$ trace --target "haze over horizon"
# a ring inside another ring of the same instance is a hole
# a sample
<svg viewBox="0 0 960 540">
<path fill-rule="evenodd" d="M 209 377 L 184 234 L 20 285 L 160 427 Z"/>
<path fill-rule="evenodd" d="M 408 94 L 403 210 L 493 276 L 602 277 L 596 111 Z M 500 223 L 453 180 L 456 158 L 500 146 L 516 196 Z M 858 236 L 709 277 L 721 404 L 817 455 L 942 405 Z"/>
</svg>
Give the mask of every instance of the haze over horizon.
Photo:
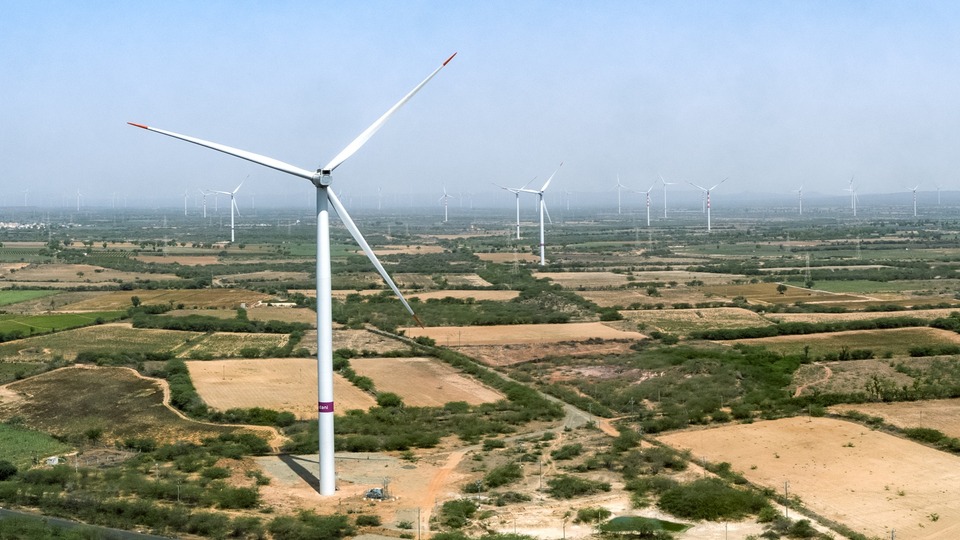
<svg viewBox="0 0 960 540">
<path fill-rule="evenodd" d="M 267 198 L 312 199 L 312 186 L 275 171 L 128 126 L 126 121 L 138 122 L 263 154 L 309 169 L 326 162 L 454 51 L 459 55 L 334 176 L 334 190 L 375 197 L 378 187 L 391 194 L 496 190 L 490 182 L 518 187 L 534 177 L 545 179 L 564 161 L 551 189 L 578 191 L 613 189 L 618 172 L 624 184 L 645 191 L 661 174 L 669 181 L 709 186 L 728 176 L 727 193 L 788 193 L 804 185 L 805 192 L 841 196 L 853 174 L 860 193 L 906 192 L 920 182 L 920 191 L 960 190 L 957 124 L 960 46 L 960 5 L 948 2 L 720 2 L 716 3 L 560 2 L 405 3 L 225 2 L 79 3 L 7 1 L 0 24 L 0 53 L 6 62 L 0 78 L 0 155 L 4 159 L 0 192 L 7 205 L 19 204 L 23 189 L 56 202 L 81 190 L 90 203 L 113 196 L 176 198 L 200 188 L 230 190 L 250 174 L 241 194 Z"/>
</svg>

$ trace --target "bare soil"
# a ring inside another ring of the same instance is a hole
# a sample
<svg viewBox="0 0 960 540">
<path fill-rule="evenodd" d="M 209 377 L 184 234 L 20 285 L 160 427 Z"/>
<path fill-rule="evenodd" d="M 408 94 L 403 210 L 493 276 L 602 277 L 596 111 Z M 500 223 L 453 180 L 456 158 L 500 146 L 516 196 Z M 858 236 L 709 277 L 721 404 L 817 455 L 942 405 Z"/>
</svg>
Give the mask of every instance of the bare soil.
<svg viewBox="0 0 960 540">
<path fill-rule="evenodd" d="M 582 323 L 520 325 L 467 326 L 433 327 L 422 328 L 416 327 L 403 329 L 406 335 L 412 337 L 426 336 L 435 340 L 439 345 L 450 346 L 548 343 L 563 341 L 580 341 L 590 339 L 628 339 L 637 340 L 647 338 L 642 333 L 617 330 L 600 322 Z"/>
<path fill-rule="evenodd" d="M 883 403 L 871 403 L 851 405 L 839 405 L 828 408 L 831 412 L 840 413 L 851 410 L 874 416 L 882 417 L 886 423 L 902 428 L 915 428 L 920 427 L 938 430 L 951 437 L 960 437 L 960 399 L 946 399 L 909 402 Z"/>
<path fill-rule="evenodd" d="M 453 401 L 464 401 L 472 405 L 496 402 L 504 397 L 501 393 L 480 383 L 469 377 L 465 376 L 446 364 L 432 358 L 354 358 L 349 361 L 351 366 L 358 374 L 372 378 L 377 391 L 393 392 L 401 396 L 406 404 L 414 406 L 440 406 Z"/>
<path fill-rule="evenodd" d="M 689 450 L 711 462 L 729 462 L 750 481 L 782 493 L 787 481 L 789 494 L 799 498 L 807 508 L 820 515 L 843 524 L 867 536 L 888 538 L 894 528 L 898 538 L 954 539 L 960 529 L 960 499 L 951 495 L 960 478 L 960 458 L 895 436 L 871 430 L 858 424 L 826 418 L 792 418 L 673 433 L 659 437 L 664 443 Z"/>
</svg>

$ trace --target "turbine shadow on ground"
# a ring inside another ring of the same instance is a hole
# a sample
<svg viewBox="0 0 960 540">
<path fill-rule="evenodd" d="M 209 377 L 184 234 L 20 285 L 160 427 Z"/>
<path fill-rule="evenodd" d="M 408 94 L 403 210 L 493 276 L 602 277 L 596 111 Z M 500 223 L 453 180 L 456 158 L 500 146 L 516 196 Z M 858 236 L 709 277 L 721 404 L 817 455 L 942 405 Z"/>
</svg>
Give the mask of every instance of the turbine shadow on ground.
<svg viewBox="0 0 960 540">
<path fill-rule="evenodd" d="M 317 465 L 319 460 L 305 458 L 287 454 L 279 454 L 279 459 L 293 472 L 318 493 L 320 493 L 320 486 L 318 476 L 304 465 L 305 464 L 312 466 L 314 471 L 318 470 Z"/>
</svg>

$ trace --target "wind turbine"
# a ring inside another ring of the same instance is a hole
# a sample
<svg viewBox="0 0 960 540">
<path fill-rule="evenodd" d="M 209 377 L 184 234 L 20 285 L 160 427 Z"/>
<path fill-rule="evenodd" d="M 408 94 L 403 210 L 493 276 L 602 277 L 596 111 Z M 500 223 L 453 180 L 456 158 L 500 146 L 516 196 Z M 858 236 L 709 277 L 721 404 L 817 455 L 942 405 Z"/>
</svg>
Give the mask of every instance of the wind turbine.
<svg viewBox="0 0 960 540">
<path fill-rule="evenodd" d="M 707 233 L 711 232 L 711 214 L 710 193 L 719 186 L 727 180 L 727 177 L 720 181 L 720 182 L 709 188 L 705 188 L 691 182 L 687 182 L 692 185 L 702 190 L 703 192 L 705 203 L 705 207 L 707 218 Z"/>
<path fill-rule="evenodd" d="M 802 196 L 803 186 L 802 186 L 797 190 L 794 191 L 798 194 L 799 210 L 799 215 L 802 215 L 802 200 L 803 202 Z"/>
<path fill-rule="evenodd" d="M 618 215 L 622 214 L 621 213 L 621 193 L 622 189 L 629 189 L 620 182 L 619 172 L 617 175 L 617 184 L 615 188 L 617 190 L 618 200 Z"/>
<path fill-rule="evenodd" d="M 563 163 L 561 162 L 557 169 L 539 190 L 526 189 L 526 188 L 519 190 L 521 191 L 538 195 L 540 231 L 540 265 L 545 267 L 545 239 L 544 214 L 546 213 L 548 220 L 549 218 L 549 213 L 544 202 L 543 195 L 545 191 L 557 172 L 558 172 Z"/>
<path fill-rule="evenodd" d="M 81 210 L 81 199 L 83 196 L 79 189 L 78 189 L 76 193 L 76 198 L 77 202 L 76 204 L 76 208 L 78 212 Z"/>
<path fill-rule="evenodd" d="M 520 188 L 510 188 L 498 185 L 499 184 L 493 183 L 498 187 L 505 190 L 515 194 L 516 200 L 516 239 L 521 239 L 520 224 L 520 192 L 524 190 L 535 178 L 530 180 Z"/>
<path fill-rule="evenodd" d="M 911 189 L 913 196 L 913 216 L 917 218 L 917 190 L 919 186 L 922 182 L 918 183 L 915 187 Z"/>
<path fill-rule="evenodd" d="M 641 192 L 645 194 L 646 200 L 647 227 L 650 227 L 651 222 L 650 220 L 650 216 L 651 198 L 650 194 L 653 188 L 655 187 L 656 183 L 653 183 L 650 187 L 646 192 Z"/>
<path fill-rule="evenodd" d="M 419 322 L 409 305 L 383 267 L 330 186 L 332 172 L 362 147 L 402 105 L 408 101 L 445 66 L 454 58 L 455 52 L 436 69 L 348 145 L 326 165 L 314 172 L 297 167 L 272 158 L 222 145 L 137 124 L 132 125 L 206 147 L 263 165 L 310 181 L 316 188 L 317 234 L 317 263 L 316 268 L 317 288 L 318 368 L 318 409 L 320 494 L 324 496 L 334 495 L 336 488 L 334 454 L 334 412 L 333 389 L 331 272 L 329 230 L 329 210 L 331 205 L 345 226 L 407 310 Z"/>
<path fill-rule="evenodd" d="M 198 188 L 202 195 L 202 204 L 203 218 L 206 219 L 207 215 L 206 199 L 208 194 L 209 193 L 205 190 L 201 189 Z"/>
<path fill-rule="evenodd" d="M 26 207 L 27 205 L 27 196 L 29 192 L 29 189 L 24 189 L 23 192 L 24 198 L 24 202 L 23 206 Z"/>
<path fill-rule="evenodd" d="M 856 217 L 857 213 L 857 199 L 856 190 L 853 186 L 854 177 L 852 176 L 849 182 L 848 188 L 845 189 L 845 191 L 849 191 L 851 194 L 851 207 L 853 211 L 853 216 Z"/>
<path fill-rule="evenodd" d="M 440 198 L 439 201 L 443 204 L 444 208 L 444 222 L 446 223 L 448 220 L 448 200 L 454 197 L 446 192 L 445 186 L 443 186 L 443 194 Z"/>
<path fill-rule="evenodd" d="M 941 204 L 941 187 L 938 183 L 936 186 L 937 192 L 937 202 L 938 208 Z"/>
<path fill-rule="evenodd" d="M 184 216 L 188 215 L 187 203 L 188 205 L 188 190 L 185 190 L 184 195 L 183 193 L 184 201 Z"/>
<path fill-rule="evenodd" d="M 239 210 L 235 201 L 235 195 L 242 185 L 245 180 L 244 180 L 231 192 L 211 190 L 212 193 L 226 195 L 230 197 L 231 221 L 230 220 L 231 243 L 235 242 L 235 234 L 234 221 L 235 223 L 234 213 L 239 214 Z"/>
<path fill-rule="evenodd" d="M 670 185 L 674 185 L 677 183 L 671 182 L 669 183 L 664 180 L 661 175 L 658 175 L 663 186 L 664 206 L 664 218 L 667 219 L 667 191 L 666 186 Z"/>
</svg>

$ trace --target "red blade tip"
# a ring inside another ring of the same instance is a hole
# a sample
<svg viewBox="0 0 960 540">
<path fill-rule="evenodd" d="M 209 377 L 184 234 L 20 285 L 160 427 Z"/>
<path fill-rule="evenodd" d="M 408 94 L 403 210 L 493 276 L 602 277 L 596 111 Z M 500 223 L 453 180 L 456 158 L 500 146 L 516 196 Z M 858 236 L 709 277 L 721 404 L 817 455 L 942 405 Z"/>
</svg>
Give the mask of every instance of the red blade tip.
<svg viewBox="0 0 960 540">
<path fill-rule="evenodd" d="M 457 53 L 455 52 L 445 61 L 444 61 L 442 65 L 445 66 L 455 57 Z"/>
<path fill-rule="evenodd" d="M 148 126 L 131 122 L 126 122 L 130 125 L 144 129 L 149 129 Z"/>
</svg>

